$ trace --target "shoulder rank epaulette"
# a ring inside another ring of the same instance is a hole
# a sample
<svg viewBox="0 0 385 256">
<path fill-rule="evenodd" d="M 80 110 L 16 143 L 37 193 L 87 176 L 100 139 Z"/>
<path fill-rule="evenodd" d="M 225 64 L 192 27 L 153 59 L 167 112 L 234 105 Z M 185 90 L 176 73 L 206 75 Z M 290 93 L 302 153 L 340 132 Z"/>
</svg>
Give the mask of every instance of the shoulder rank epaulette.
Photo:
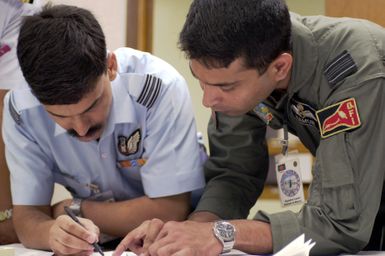
<svg viewBox="0 0 385 256">
<path fill-rule="evenodd" d="M 13 103 L 13 94 L 12 92 L 9 96 L 9 100 L 8 103 L 9 107 L 9 111 L 11 116 L 18 125 L 20 125 L 22 121 L 20 115 L 20 114 L 16 109 Z"/>
<path fill-rule="evenodd" d="M 330 62 L 325 66 L 324 73 L 329 84 L 332 89 L 342 80 L 358 71 L 357 66 L 350 54 L 347 50 L 344 50 L 341 54 L 336 57 Z"/>
<path fill-rule="evenodd" d="M 160 89 L 161 91 L 162 80 L 152 75 L 146 75 L 146 76 L 142 91 L 139 96 L 137 100 L 138 103 L 148 108 L 148 109 L 152 107 L 154 104 L 159 95 Z"/>
</svg>

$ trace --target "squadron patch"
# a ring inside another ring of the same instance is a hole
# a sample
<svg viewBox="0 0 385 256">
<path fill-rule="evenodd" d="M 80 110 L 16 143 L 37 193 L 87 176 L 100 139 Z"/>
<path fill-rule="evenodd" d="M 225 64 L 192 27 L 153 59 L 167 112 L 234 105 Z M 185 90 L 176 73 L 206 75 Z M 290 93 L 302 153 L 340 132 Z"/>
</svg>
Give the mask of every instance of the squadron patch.
<svg viewBox="0 0 385 256">
<path fill-rule="evenodd" d="M 317 120 L 315 115 L 316 111 L 310 105 L 303 103 L 302 103 L 294 99 L 291 99 L 291 102 L 290 107 L 292 112 L 294 116 L 298 121 L 304 125 L 310 126 L 317 127 Z"/>
<path fill-rule="evenodd" d="M 120 153 L 127 156 L 130 155 L 134 154 L 138 152 L 141 139 L 141 133 L 140 129 L 138 129 L 132 133 L 128 138 L 124 136 L 118 136 L 118 149 Z"/>
<path fill-rule="evenodd" d="M 253 110 L 256 115 L 264 121 L 267 125 L 271 122 L 273 118 L 273 114 L 272 114 L 267 106 L 263 103 L 259 103 Z"/>
<path fill-rule="evenodd" d="M 321 136 L 322 138 L 326 138 L 339 133 L 350 130 L 360 127 L 361 123 L 356 102 L 354 98 L 349 98 L 349 99 L 342 101 L 327 107 L 316 112 L 317 120 L 319 125 Z"/>
<path fill-rule="evenodd" d="M 2 45 L 0 47 L 0 57 L 2 56 L 11 50 L 11 48 L 6 44 Z"/>
</svg>

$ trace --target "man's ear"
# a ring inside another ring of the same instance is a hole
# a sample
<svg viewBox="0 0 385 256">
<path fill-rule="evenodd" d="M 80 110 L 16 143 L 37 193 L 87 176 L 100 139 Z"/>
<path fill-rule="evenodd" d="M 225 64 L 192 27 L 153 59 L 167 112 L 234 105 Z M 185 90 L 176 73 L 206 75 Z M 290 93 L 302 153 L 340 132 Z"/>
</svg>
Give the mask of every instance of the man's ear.
<svg viewBox="0 0 385 256">
<path fill-rule="evenodd" d="M 290 73 L 291 67 L 292 67 L 293 59 L 292 55 L 289 53 L 282 53 L 270 64 L 269 69 L 270 74 L 276 82 L 279 82 L 286 79 Z"/>
<path fill-rule="evenodd" d="M 107 70 L 110 81 L 112 81 L 116 78 L 117 74 L 117 61 L 116 56 L 113 52 L 109 52 L 108 54 L 107 61 Z"/>
</svg>

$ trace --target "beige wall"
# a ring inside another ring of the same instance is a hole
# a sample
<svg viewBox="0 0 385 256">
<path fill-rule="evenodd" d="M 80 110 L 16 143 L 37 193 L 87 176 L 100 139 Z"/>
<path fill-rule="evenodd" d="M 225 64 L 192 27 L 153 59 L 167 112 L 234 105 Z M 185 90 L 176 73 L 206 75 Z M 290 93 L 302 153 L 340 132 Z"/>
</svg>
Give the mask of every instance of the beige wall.
<svg viewBox="0 0 385 256">
<path fill-rule="evenodd" d="M 54 4 L 61 4 L 72 5 L 84 8 L 90 10 L 95 16 L 101 25 L 106 37 L 106 41 L 108 49 L 113 50 L 119 47 L 125 46 L 126 42 L 126 32 L 127 26 L 126 22 L 127 4 L 126 0 L 100 1 L 102 0 L 50 0 Z M 48 0 L 40 0 L 39 3 L 43 4 L 49 1 Z"/>
</svg>

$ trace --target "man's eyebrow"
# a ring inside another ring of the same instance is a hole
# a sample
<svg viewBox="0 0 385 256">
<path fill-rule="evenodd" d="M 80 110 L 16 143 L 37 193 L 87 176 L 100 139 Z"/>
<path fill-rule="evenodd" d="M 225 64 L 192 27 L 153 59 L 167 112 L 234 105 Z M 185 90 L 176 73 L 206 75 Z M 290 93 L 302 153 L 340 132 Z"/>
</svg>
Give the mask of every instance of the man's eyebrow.
<svg viewBox="0 0 385 256">
<path fill-rule="evenodd" d="M 224 83 L 220 83 L 214 84 L 205 82 L 209 85 L 214 86 L 227 86 L 236 84 L 238 82 L 230 82 Z M 198 80 L 200 80 L 195 74 L 192 69 L 190 64 L 189 66 L 189 70 L 190 68 L 191 73 L 195 79 L 196 78 Z"/>
<path fill-rule="evenodd" d="M 80 115 L 85 113 L 91 110 L 99 101 L 101 97 L 101 96 L 99 97 L 86 109 L 82 112 L 78 114 L 75 115 Z M 72 116 L 67 116 L 61 115 L 51 112 L 47 110 L 47 112 L 48 112 L 52 115 L 58 117 L 65 118 L 70 117 Z"/>
</svg>

